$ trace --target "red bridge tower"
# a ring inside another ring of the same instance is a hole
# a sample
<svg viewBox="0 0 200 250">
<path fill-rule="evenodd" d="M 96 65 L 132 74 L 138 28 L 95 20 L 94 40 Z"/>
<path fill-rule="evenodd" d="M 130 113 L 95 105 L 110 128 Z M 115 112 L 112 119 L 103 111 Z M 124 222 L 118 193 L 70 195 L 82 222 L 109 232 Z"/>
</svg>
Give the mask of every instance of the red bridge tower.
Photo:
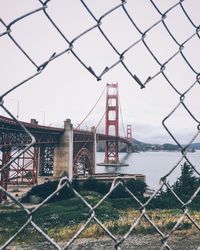
<svg viewBox="0 0 200 250">
<path fill-rule="evenodd" d="M 128 124 L 130 125 L 127 125 L 127 139 L 131 141 L 132 139 L 132 125 Z"/>
<path fill-rule="evenodd" d="M 105 132 L 106 136 L 111 135 L 115 136 L 115 139 L 106 141 L 105 152 L 105 156 L 104 163 L 109 164 L 119 164 L 118 147 L 119 126 L 119 117 L 118 96 L 118 83 L 114 84 L 107 84 L 106 106 L 106 111 L 105 128 Z M 113 90 L 111 94 L 110 90 Z"/>
</svg>

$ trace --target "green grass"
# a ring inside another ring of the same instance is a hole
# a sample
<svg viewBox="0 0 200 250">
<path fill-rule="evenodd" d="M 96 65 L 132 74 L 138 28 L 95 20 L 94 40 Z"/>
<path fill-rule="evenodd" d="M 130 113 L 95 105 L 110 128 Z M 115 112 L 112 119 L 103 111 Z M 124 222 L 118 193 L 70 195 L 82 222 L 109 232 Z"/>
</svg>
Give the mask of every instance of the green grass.
<svg viewBox="0 0 200 250">
<path fill-rule="evenodd" d="M 66 240 L 73 236 L 82 225 L 84 224 L 91 214 L 90 209 L 77 197 L 48 204 L 43 206 L 34 213 L 32 219 L 43 231 L 56 240 Z M 134 202 L 132 198 L 125 198 L 111 199 L 107 198 L 95 211 L 97 217 L 113 234 L 123 234 L 127 232 L 133 222 L 137 219 L 140 214 L 138 209 L 138 205 Z M 0 210 L 0 246 L 13 235 L 28 219 L 28 215 L 20 209 L 9 207 L 8 209 L 1 205 Z M 182 211 L 177 209 L 163 210 L 148 210 L 147 212 L 149 216 L 161 230 L 169 231 L 175 224 L 177 220 L 181 215 Z M 23 233 L 18 236 L 16 240 L 19 242 L 24 242 L 28 243 L 34 241 L 42 241 L 44 240 L 31 225 L 25 229 Z M 82 237 L 92 237 L 104 235 L 103 231 L 93 220 L 84 232 L 83 231 Z M 133 232 L 136 233 L 154 233 L 155 231 L 147 221 L 143 219 Z M 93 206 L 101 199 L 101 195 L 93 192 L 84 192 L 83 195 L 90 205 Z M 194 230 L 194 227 L 190 221 L 184 220 L 179 230 Z M 199 224 L 200 221 L 200 212 L 191 211 L 191 214 Z"/>
</svg>

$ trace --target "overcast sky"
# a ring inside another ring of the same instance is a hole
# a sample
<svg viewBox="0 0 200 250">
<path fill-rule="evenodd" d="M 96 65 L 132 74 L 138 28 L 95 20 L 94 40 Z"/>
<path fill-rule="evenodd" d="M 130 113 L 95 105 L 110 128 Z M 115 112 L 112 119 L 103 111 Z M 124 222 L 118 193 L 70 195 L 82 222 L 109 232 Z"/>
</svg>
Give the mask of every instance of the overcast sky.
<svg viewBox="0 0 200 250">
<path fill-rule="evenodd" d="M 132 124 L 134 130 L 133 134 L 136 139 L 146 142 L 157 143 L 174 142 L 162 126 L 162 121 L 179 102 L 179 96 L 166 81 L 161 74 L 147 84 L 144 90 L 134 81 L 121 64 L 118 65 L 104 75 L 101 81 L 97 81 L 94 76 L 85 69 L 71 53 L 66 53 L 50 63 L 41 74 L 13 92 L 5 98 L 5 105 L 13 114 L 17 115 L 17 107 L 19 102 L 19 119 L 25 121 L 35 118 L 42 124 L 53 126 L 62 126 L 65 119 L 70 118 L 75 127 L 78 125 L 93 106 L 107 83 L 114 83 L 118 82 L 120 99 L 123 115 L 124 124 Z M 38 66 L 47 60 L 54 52 L 59 53 L 67 49 L 68 45 L 51 24 L 42 11 L 40 11 L 14 24 L 11 28 L 11 34 Z M 47 12 L 70 41 L 85 30 L 96 23 L 83 6 L 79 0 L 51 0 L 48 4 Z M 14 44 L 6 34 L 0 38 L 0 88 L 2 93 L 36 72 L 36 69 Z M 96 28 L 74 42 L 74 50 L 87 65 L 92 67 L 99 76 L 106 66 L 110 66 L 118 60 L 118 56 Z M 120 7 L 103 19 L 101 27 L 117 49 L 122 52 L 141 37 L 140 33 L 135 29 Z M 133 74 L 137 75 L 143 83 L 150 76 L 155 74 L 160 70 L 159 66 L 141 42 L 140 42 L 125 54 L 125 62 Z M 163 63 L 177 51 L 178 47 L 161 23 L 147 33 L 146 41 L 159 60 Z M 150 1 L 143 0 L 137 1 L 129 0 L 125 6 L 133 19 L 143 32 L 161 18 Z M 178 90 L 182 93 L 196 80 L 196 76 L 179 54 L 168 64 L 165 72 Z M 166 123 L 181 143 L 187 143 L 196 132 L 197 123 L 193 121 L 184 109 L 180 107 Z M 0 0 L 0 18 L 7 24 L 22 15 L 41 6 L 38 0 Z M 179 5 L 167 14 L 166 23 L 180 44 L 181 44 L 196 31 L 183 12 Z M 185 46 L 183 52 L 195 70 L 199 72 L 200 65 L 199 61 L 200 43 L 198 36 L 194 36 Z M 118 0 L 103 0 L 99 1 L 87 0 L 87 4 L 97 18 L 107 11 L 122 2 Z M 196 117 L 200 119 L 199 98 L 199 86 L 196 85 L 187 95 L 185 102 Z M 184 0 L 183 5 L 195 25 L 200 25 L 200 0 Z M 91 114 L 90 118 L 84 123 L 83 128 L 90 127 L 97 124 L 105 111 L 105 94 L 104 97 Z M 169 7 L 178 2 L 174 0 L 154 0 L 162 13 L 166 11 Z M 0 33 L 5 32 L 5 28 L 0 22 Z M 2 108 L 0 114 L 6 115 Z M 99 130 L 103 131 L 104 123 Z"/>
</svg>

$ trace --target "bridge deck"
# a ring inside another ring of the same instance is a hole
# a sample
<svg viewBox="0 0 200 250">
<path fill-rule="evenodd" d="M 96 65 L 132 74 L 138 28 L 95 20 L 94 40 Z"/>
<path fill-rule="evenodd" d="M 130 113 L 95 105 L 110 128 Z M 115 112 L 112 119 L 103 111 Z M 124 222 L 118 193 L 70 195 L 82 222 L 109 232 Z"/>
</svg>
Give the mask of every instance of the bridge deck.
<svg viewBox="0 0 200 250">
<path fill-rule="evenodd" d="M 9 135 L 9 141 L 7 138 L 7 143 L 4 143 L 6 144 L 10 144 L 14 145 L 16 141 L 17 146 L 19 143 L 19 133 L 21 137 L 21 139 L 25 144 L 30 142 L 30 138 L 26 134 L 22 127 L 14 120 L 10 118 L 2 116 L 0 116 L 0 145 L 3 146 L 4 142 L 5 135 Z M 35 123 L 31 123 L 20 121 L 32 134 L 32 135 L 36 137 L 36 140 L 38 144 L 39 144 L 45 143 L 50 144 L 54 143 L 58 145 L 60 137 L 64 132 L 64 128 L 53 127 L 49 126 L 44 126 L 37 124 L 36 120 Z M 122 142 L 128 145 L 131 145 L 131 142 L 126 138 L 118 136 L 117 137 L 113 135 L 106 135 L 101 133 L 97 133 L 96 135 L 97 137 L 97 141 L 103 141 L 107 140 L 116 141 Z M 88 130 L 73 129 L 74 137 L 74 142 L 78 142 L 78 137 L 79 139 L 82 137 L 87 141 L 92 141 L 93 139 L 93 132 Z M 18 140 L 15 139 L 18 138 Z"/>
</svg>

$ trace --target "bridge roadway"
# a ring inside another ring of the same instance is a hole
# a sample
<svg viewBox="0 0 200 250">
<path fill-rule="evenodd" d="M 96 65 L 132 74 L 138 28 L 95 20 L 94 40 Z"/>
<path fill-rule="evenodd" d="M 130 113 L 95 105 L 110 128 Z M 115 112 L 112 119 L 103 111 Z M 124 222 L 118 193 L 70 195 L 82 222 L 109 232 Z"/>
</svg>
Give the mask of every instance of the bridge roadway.
<svg viewBox="0 0 200 250">
<path fill-rule="evenodd" d="M 37 183 L 38 175 L 43 176 L 54 175 L 54 177 L 58 177 L 66 173 L 67 173 L 70 179 L 77 175 L 94 174 L 96 164 L 95 160 L 96 146 L 96 141 L 104 141 L 108 140 L 121 142 L 130 145 L 129 139 L 102 134 L 98 133 L 96 134 L 95 129 L 89 131 L 74 129 L 69 118 L 64 123 L 64 128 L 60 128 L 38 125 L 36 119 L 31 119 L 30 123 L 20 121 L 36 139 L 36 144 L 24 153 L 22 153 L 23 149 L 32 141 L 29 136 L 15 120 L 0 115 L 0 185 L 6 188 L 8 184 L 25 184 L 23 183 L 33 184 Z M 13 159 L 13 163 L 7 168 L 2 168 L 12 159 Z M 15 159 L 20 153 L 21 155 Z"/>
<path fill-rule="evenodd" d="M 2 116 L 0 116 L 0 147 L 7 146 L 15 146 L 24 145 L 30 143 L 30 138 L 20 126 L 17 122 L 12 119 Z M 31 133 L 36 139 L 36 144 L 45 144 L 54 145 L 59 144 L 60 138 L 64 132 L 64 128 L 62 128 L 47 126 L 38 125 L 35 119 L 32 119 L 32 122 L 29 123 L 20 121 Z M 74 139 L 74 143 L 79 142 L 80 139 L 82 142 L 84 137 L 84 141 L 88 141 L 94 140 L 92 131 L 79 129 L 73 129 Z M 96 133 L 96 141 L 104 141 L 108 140 L 121 142 L 126 144 L 131 145 L 130 141 L 126 138 L 122 137 L 118 137 L 110 135 L 108 136 L 101 133 Z"/>
</svg>

